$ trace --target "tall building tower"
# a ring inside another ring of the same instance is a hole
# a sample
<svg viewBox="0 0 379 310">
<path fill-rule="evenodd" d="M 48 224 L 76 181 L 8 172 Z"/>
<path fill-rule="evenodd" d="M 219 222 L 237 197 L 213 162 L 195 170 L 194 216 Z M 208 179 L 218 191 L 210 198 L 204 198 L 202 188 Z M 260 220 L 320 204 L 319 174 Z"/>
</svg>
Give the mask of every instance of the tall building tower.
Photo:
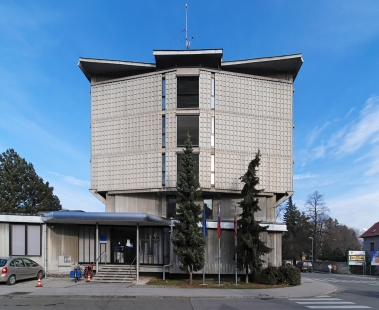
<svg viewBox="0 0 379 310">
<path fill-rule="evenodd" d="M 226 232 L 224 241 L 225 254 L 222 273 L 233 273 L 233 224 L 234 208 L 241 198 L 242 184 L 239 179 L 246 171 L 259 148 L 262 154 L 258 175 L 262 192 L 259 198 L 260 211 L 256 217 L 270 227 L 261 237 L 273 251 L 265 257 L 266 262 L 276 266 L 281 264 L 281 236 L 286 226 L 276 222 L 276 207 L 293 194 L 293 84 L 303 62 L 301 54 L 232 61 L 222 61 L 223 49 L 201 50 L 157 50 L 153 52 L 155 63 L 148 63 L 80 58 L 79 67 L 90 82 L 91 92 L 91 191 L 106 205 L 106 212 L 140 212 L 166 218 L 175 218 L 178 174 L 186 133 L 190 132 L 203 195 L 199 204 L 208 206 L 209 238 L 217 238 L 216 225 L 218 205 L 221 207 Z M 207 252 L 207 262 L 217 251 L 210 240 Z M 166 228 L 157 228 L 156 232 L 149 233 L 151 239 L 155 234 L 164 236 Z M 207 269 L 210 274 L 213 268 L 210 263 Z M 179 270 L 174 264 L 172 272 Z M 160 263 L 167 263 L 167 257 Z M 146 265 L 150 262 L 147 254 Z"/>
</svg>

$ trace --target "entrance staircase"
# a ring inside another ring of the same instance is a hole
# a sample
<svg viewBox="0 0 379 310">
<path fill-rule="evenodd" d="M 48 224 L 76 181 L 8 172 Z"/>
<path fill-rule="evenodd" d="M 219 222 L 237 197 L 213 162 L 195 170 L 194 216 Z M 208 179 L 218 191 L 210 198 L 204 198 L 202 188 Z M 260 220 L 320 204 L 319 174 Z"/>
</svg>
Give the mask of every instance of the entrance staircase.
<svg viewBox="0 0 379 310">
<path fill-rule="evenodd" d="M 106 265 L 99 265 L 99 270 L 97 274 L 90 280 L 94 282 L 105 283 L 133 283 L 136 279 L 136 265 L 114 265 L 108 264 Z"/>
</svg>

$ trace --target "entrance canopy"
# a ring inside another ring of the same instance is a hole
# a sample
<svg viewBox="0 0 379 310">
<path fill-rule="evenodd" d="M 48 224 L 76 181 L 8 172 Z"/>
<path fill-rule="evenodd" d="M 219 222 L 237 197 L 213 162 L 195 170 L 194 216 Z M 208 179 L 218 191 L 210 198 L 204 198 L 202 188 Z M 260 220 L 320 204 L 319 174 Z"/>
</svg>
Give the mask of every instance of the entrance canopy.
<svg viewBox="0 0 379 310">
<path fill-rule="evenodd" d="M 138 224 L 141 226 L 170 226 L 170 220 L 168 219 L 144 213 L 108 212 L 88 212 L 66 211 L 54 211 L 52 212 L 43 214 L 43 221 L 47 223 L 76 224 L 89 224 L 110 225 L 131 225 L 133 226 Z"/>
</svg>

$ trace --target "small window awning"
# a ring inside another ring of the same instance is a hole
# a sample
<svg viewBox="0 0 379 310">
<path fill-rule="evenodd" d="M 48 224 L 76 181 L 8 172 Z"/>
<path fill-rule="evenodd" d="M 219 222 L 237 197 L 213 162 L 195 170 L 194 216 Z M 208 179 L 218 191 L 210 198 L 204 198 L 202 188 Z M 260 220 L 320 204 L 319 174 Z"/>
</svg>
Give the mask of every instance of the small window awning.
<svg viewBox="0 0 379 310">
<path fill-rule="evenodd" d="M 55 212 L 45 213 L 42 218 L 45 223 L 75 224 L 89 224 L 110 225 L 116 225 L 133 226 L 138 224 L 142 226 L 170 226 L 170 219 L 168 219 L 145 213 L 107 212 L 89 212 L 61 211 L 53 211 Z"/>
</svg>

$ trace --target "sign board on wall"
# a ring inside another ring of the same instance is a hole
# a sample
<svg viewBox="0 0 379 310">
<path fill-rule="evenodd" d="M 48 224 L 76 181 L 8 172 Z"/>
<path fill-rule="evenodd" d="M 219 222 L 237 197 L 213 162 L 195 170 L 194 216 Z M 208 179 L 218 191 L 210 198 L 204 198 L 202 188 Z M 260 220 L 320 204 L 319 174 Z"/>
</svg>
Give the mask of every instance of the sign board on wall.
<svg viewBox="0 0 379 310">
<path fill-rule="evenodd" d="M 58 266 L 71 266 L 71 255 L 59 255 L 58 258 Z"/>
<path fill-rule="evenodd" d="M 365 263 L 365 251 L 348 251 L 348 265 L 364 265 Z"/>
<path fill-rule="evenodd" d="M 379 251 L 371 251 L 370 255 L 371 257 L 371 265 L 375 266 L 379 265 Z"/>
</svg>

